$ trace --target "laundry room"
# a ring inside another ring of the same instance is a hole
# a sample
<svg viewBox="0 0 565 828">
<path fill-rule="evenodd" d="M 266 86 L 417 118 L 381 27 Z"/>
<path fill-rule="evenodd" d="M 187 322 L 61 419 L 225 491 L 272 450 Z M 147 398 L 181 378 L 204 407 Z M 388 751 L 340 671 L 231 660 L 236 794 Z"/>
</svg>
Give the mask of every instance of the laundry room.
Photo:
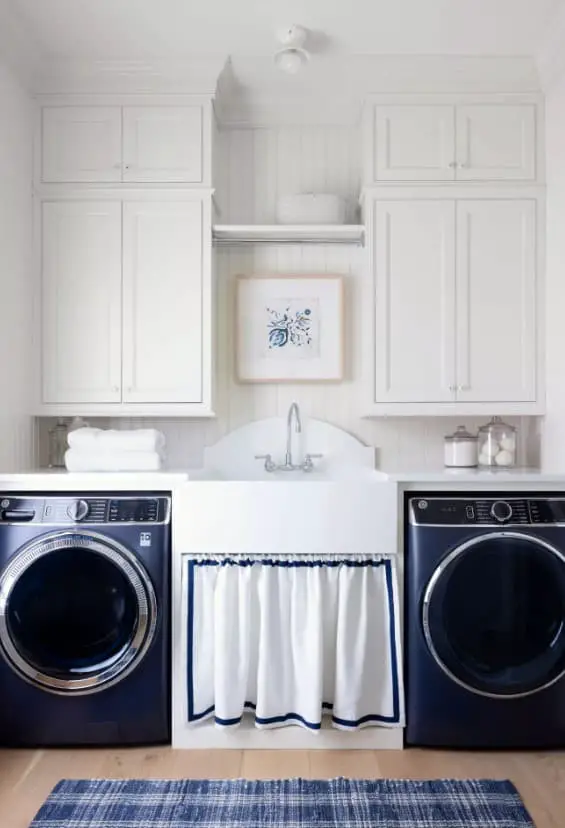
<svg viewBox="0 0 565 828">
<path fill-rule="evenodd" d="M 167 0 L 0 0 L 0 799 L 2 828 L 152 828 L 254 824 L 410 828 L 563 828 L 565 810 L 565 402 L 562 262 L 565 258 L 565 0 L 305 0 L 300 4 Z"/>
</svg>

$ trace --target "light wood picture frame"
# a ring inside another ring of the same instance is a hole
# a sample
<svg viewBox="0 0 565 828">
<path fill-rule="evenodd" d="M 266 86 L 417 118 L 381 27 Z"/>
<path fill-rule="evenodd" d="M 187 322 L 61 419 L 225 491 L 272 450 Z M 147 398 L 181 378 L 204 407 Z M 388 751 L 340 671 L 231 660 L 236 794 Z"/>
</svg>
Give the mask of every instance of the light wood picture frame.
<svg viewBox="0 0 565 828">
<path fill-rule="evenodd" d="M 273 275 L 237 275 L 235 292 L 236 378 L 241 383 L 286 383 L 341 382 L 344 377 L 344 348 L 345 334 L 344 279 L 339 274 L 277 274 Z"/>
</svg>

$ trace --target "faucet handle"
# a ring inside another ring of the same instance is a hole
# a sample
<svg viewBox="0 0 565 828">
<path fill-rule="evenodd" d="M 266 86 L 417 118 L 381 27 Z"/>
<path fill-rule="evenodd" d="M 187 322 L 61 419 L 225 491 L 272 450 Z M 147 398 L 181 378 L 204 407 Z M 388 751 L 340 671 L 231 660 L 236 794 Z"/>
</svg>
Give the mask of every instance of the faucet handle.
<svg viewBox="0 0 565 828">
<path fill-rule="evenodd" d="M 264 460 L 264 468 L 266 472 L 272 472 L 275 470 L 276 466 L 272 459 L 272 455 L 270 453 L 263 455 L 256 455 L 254 456 L 256 460 Z"/>
<path fill-rule="evenodd" d="M 315 454 L 317 453 L 311 454 L 307 453 L 302 464 L 302 470 L 306 472 L 310 472 L 314 469 L 314 465 L 313 460 L 315 459 L 319 459 L 323 458 L 324 454 Z"/>
</svg>

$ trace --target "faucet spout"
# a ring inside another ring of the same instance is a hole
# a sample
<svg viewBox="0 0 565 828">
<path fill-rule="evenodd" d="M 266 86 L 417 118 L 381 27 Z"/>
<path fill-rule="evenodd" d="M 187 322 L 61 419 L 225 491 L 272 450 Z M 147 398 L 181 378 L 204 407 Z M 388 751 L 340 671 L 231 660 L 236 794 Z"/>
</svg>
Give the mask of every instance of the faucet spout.
<svg viewBox="0 0 565 828">
<path fill-rule="evenodd" d="M 285 461 L 285 466 L 289 467 L 293 467 L 292 452 L 292 425 L 294 419 L 294 429 L 296 433 L 301 433 L 302 429 L 299 405 L 294 401 L 289 408 L 287 419 L 287 437 Z"/>
</svg>

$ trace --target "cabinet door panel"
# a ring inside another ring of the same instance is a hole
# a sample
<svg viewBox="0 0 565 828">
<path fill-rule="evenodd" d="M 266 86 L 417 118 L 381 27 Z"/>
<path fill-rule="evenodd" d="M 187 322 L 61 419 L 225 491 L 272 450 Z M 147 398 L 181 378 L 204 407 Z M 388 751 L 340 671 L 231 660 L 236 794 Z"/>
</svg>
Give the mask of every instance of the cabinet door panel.
<svg viewBox="0 0 565 828">
<path fill-rule="evenodd" d="M 536 176 L 535 117 L 535 107 L 531 105 L 521 105 L 494 104 L 490 105 L 473 105 L 457 107 L 457 180 L 533 180 Z"/>
<path fill-rule="evenodd" d="M 375 321 L 376 357 L 375 402 L 439 402 L 453 400 L 454 371 L 455 259 L 455 207 L 452 201 L 421 200 L 417 201 L 382 201 L 375 204 L 375 235 L 374 239 L 376 316 Z"/>
<path fill-rule="evenodd" d="M 44 403 L 120 402 L 121 396 L 121 205 L 117 202 L 66 202 L 45 202 L 42 207 L 42 355 L 43 399 Z"/>
<path fill-rule="evenodd" d="M 52 182 L 120 182 L 122 177 L 121 162 L 121 109 L 117 107 L 68 107 L 44 107 L 42 111 L 42 180 L 47 183 Z"/>
<path fill-rule="evenodd" d="M 124 272 L 123 285 L 124 307 L 124 359 L 123 366 L 124 402 L 136 403 L 201 402 L 203 393 L 202 310 L 203 286 L 202 256 L 203 252 L 203 214 L 201 201 L 193 202 L 130 202 L 124 204 Z"/>
<path fill-rule="evenodd" d="M 175 107 L 160 106 L 162 107 L 125 107 L 124 114 L 124 181 L 133 182 L 183 182 L 198 183 L 202 181 L 203 172 L 202 127 L 202 108 L 197 106 Z"/>
<path fill-rule="evenodd" d="M 457 370 L 458 400 L 482 402 L 527 402 L 536 400 L 536 206 L 534 200 L 460 201 L 457 206 Z"/>
<path fill-rule="evenodd" d="M 454 110 L 453 106 L 429 105 L 394 105 L 390 106 L 377 106 L 376 111 L 375 179 L 381 181 L 448 181 L 454 179 L 455 134 L 454 117 Z"/>
</svg>

